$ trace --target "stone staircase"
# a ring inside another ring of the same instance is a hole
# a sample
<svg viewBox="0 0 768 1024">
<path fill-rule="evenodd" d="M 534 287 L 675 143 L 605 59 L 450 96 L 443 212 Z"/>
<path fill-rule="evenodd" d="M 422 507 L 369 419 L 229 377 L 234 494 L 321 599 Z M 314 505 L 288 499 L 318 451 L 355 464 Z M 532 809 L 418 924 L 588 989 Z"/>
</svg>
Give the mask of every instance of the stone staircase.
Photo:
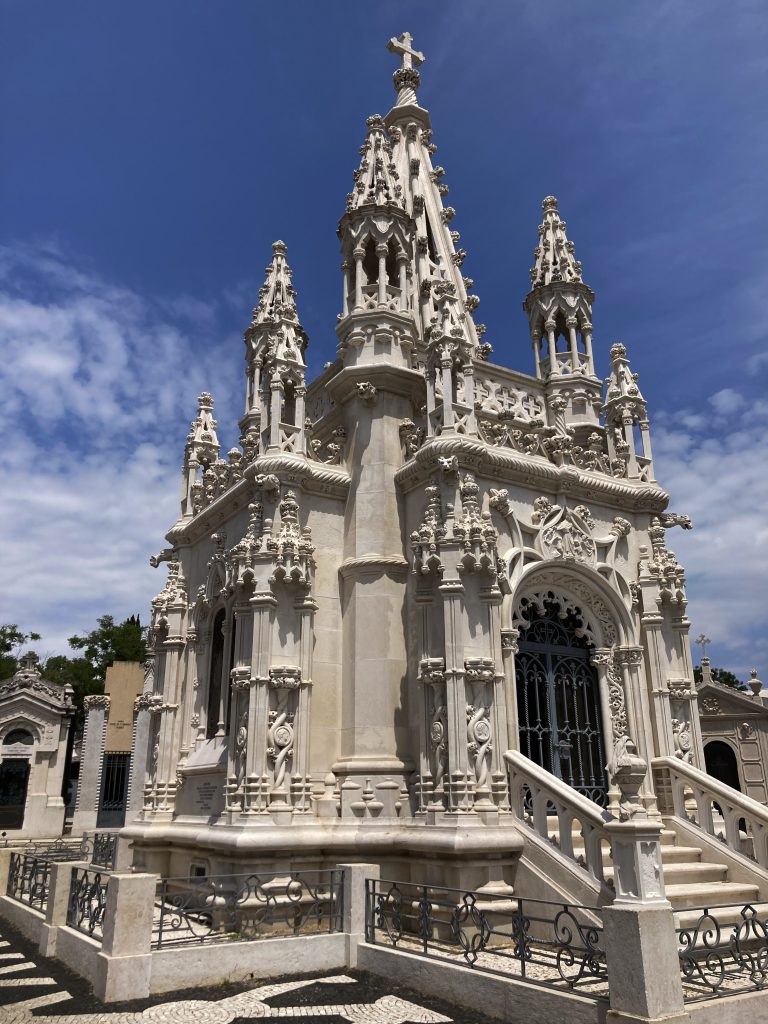
<svg viewBox="0 0 768 1024">
<path fill-rule="evenodd" d="M 755 903 L 759 897 L 759 888 L 757 884 L 749 884 L 729 880 L 729 869 L 727 863 L 706 859 L 706 852 L 699 847 L 681 845 L 674 829 L 664 827 L 661 836 L 661 852 L 666 895 L 675 912 L 683 912 L 688 909 L 729 904 Z M 612 884 L 614 870 L 608 849 L 603 846 L 603 869 L 605 881 Z M 577 833 L 575 824 L 573 839 L 574 854 L 577 860 L 585 856 L 585 848 L 581 836 Z M 551 821 L 553 838 L 558 842 L 557 818 L 552 816 Z M 680 926 L 687 926 L 690 915 L 680 914 Z"/>
<path fill-rule="evenodd" d="M 768 906 L 768 808 L 717 782 L 699 770 L 669 758 L 654 759 L 654 779 L 662 817 L 661 854 L 666 896 L 673 908 L 678 928 L 695 927 L 706 911 L 713 911 L 702 927 L 726 927 L 744 921 L 742 910 L 749 904 L 765 918 Z M 523 860 L 529 881 L 533 878 L 540 889 L 551 889 L 551 898 L 562 898 L 586 906 L 600 906 L 613 899 L 614 867 L 611 854 L 611 814 L 570 788 L 518 752 L 506 752 L 505 757 L 509 771 L 512 808 L 527 838 Z"/>
</svg>

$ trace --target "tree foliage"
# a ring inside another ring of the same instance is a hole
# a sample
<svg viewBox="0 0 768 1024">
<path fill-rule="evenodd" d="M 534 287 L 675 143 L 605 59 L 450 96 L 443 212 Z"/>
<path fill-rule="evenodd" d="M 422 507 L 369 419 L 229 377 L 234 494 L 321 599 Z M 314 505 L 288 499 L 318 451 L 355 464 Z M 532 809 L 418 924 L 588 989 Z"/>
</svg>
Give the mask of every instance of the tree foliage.
<svg viewBox="0 0 768 1024">
<path fill-rule="evenodd" d="M 71 637 L 68 642 L 73 650 L 82 651 L 82 655 L 75 657 L 59 655 L 49 657 L 41 669 L 45 678 L 61 685 L 71 685 L 74 692 L 73 702 L 76 709 L 75 727 L 80 728 L 83 720 L 83 701 L 86 696 L 103 692 L 107 668 L 116 661 L 144 661 L 146 656 L 145 632 L 141 625 L 139 616 L 133 615 L 117 624 L 112 615 L 103 615 L 97 621 L 97 628 L 87 633 Z M 41 635 L 34 632 L 24 632 L 15 624 L 0 625 L 0 679 L 9 678 L 17 671 L 20 649 L 30 643 L 40 641 Z"/>
<path fill-rule="evenodd" d="M 10 623 L 8 624 L 0 624 L 0 679 L 8 678 L 15 673 L 17 666 L 17 657 L 21 648 L 31 642 L 40 641 L 41 635 L 35 632 L 24 632 L 20 630 L 17 624 Z"/>
<path fill-rule="evenodd" d="M 144 662 L 146 654 L 145 632 L 141 625 L 139 616 L 133 615 L 117 625 L 110 614 L 99 617 L 97 628 L 83 635 L 75 635 L 69 638 L 68 643 L 75 650 L 83 650 L 83 657 L 93 668 L 96 678 L 103 683 L 106 675 L 106 669 L 115 661 L 127 661 Z"/>
<path fill-rule="evenodd" d="M 746 691 L 748 688 L 744 682 L 738 679 L 736 675 L 728 670 L 712 666 L 710 670 L 713 681 L 723 685 L 731 687 L 737 690 Z M 694 667 L 694 679 L 697 683 L 701 683 L 703 678 L 701 666 Z"/>
</svg>

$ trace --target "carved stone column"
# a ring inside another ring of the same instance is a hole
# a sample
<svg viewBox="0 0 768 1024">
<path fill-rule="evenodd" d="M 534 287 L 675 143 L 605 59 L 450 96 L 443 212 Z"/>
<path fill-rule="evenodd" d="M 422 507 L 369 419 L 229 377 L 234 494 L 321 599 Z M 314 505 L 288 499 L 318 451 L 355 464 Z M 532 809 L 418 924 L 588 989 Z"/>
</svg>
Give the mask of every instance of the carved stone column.
<svg viewBox="0 0 768 1024">
<path fill-rule="evenodd" d="M 642 647 L 625 646 L 616 649 L 614 653 L 614 663 L 621 680 L 627 708 L 628 733 L 635 743 L 640 757 L 649 765 L 654 755 L 652 740 L 652 727 L 647 688 L 645 684 L 643 665 L 644 652 Z M 658 814 L 651 773 L 646 773 L 641 793 L 646 810 L 654 816 Z"/>
<path fill-rule="evenodd" d="M 519 629 L 513 628 L 501 630 L 501 647 L 502 665 L 504 676 L 504 698 L 507 710 L 507 749 L 520 750 L 519 735 L 519 717 L 517 705 L 516 678 L 515 657 L 519 650 Z"/>
<path fill-rule="evenodd" d="M 464 587 L 460 579 L 450 577 L 447 567 L 442 582 L 437 586 L 443 601 L 445 648 L 445 675 L 448 746 L 448 773 L 445 786 L 448 796 L 448 809 L 452 812 L 468 813 L 472 810 L 471 787 L 469 775 L 467 740 L 466 694 L 464 664 L 463 621 L 464 617 L 463 598 Z"/>
<path fill-rule="evenodd" d="M 616 678 L 613 661 L 613 650 L 609 648 L 594 648 L 590 662 L 597 669 L 603 726 L 604 745 L 607 758 L 610 756 L 616 741 L 619 737 L 628 735 L 627 721 L 623 690 L 620 681 Z M 618 813 L 619 790 L 609 778 L 608 783 L 608 808 L 613 815 Z"/>
<path fill-rule="evenodd" d="M 445 786 L 448 761 L 447 712 L 445 689 L 445 663 L 443 658 L 423 658 L 420 663 L 418 680 L 422 686 L 422 728 L 421 733 L 419 810 L 438 813 L 445 809 L 446 790 Z"/>
<path fill-rule="evenodd" d="M 299 598 L 295 606 L 300 614 L 300 683 L 297 702 L 297 724 L 296 741 L 291 788 L 292 803 L 295 811 L 302 813 L 311 813 L 311 781 L 309 771 L 310 722 L 312 685 L 312 655 L 314 643 L 314 615 L 318 606 L 310 595 L 306 594 Z"/>
<path fill-rule="evenodd" d="M 237 814 L 245 809 L 245 786 L 247 767 L 247 752 L 249 708 L 249 697 L 251 685 L 250 667 L 241 665 L 233 669 L 231 675 L 230 735 L 228 763 L 228 778 L 226 788 L 226 808 L 228 812 Z"/>
<path fill-rule="evenodd" d="M 144 692 L 135 699 L 131 754 L 127 795 L 125 822 L 130 823 L 141 811 L 144 805 L 144 787 L 147 774 L 151 731 L 151 709 L 153 698 L 151 692 Z"/>
<path fill-rule="evenodd" d="M 246 759 L 245 813 L 249 815 L 268 813 L 268 799 L 269 787 L 266 757 L 266 739 L 268 727 L 269 697 L 269 666 L 272 649 L 272 617 L 278 602 L 271 590 L 264 588 L 256 591 L 249 601 L 253 615 L 251 661 L 251 682 L 249 698 L 247 750 Z"/>
<path fill-rule="evenodd" d="M 291 816 L 291 777 L 297 742 L 297 703 L 302 681 L 300 668 L 291 666 L 272 667 L 269 672 L 270 708 L 268 713 L 267 756 L 269 779 L 269 810 L 277 823 L 289 823 Z"/>
<path fill-rule="evenodd" d="M 76 803 L 72 826 L 72 835 L 82 835 L 84 831 L 96 828 L 100 800 L 106 730 L 110 702 L 110 698 L 105 694 L 97 694 L 84 697 L 85 721 L 81 755 L 81 764 Z"/>
</svg>

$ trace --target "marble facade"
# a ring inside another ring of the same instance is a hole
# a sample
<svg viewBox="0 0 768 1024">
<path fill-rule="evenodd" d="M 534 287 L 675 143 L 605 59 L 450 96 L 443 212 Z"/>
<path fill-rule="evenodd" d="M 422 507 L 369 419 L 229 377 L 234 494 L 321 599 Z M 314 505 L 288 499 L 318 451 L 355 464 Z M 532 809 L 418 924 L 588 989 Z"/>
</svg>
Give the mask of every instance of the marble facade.
<svg viewBox="0 0 768 1024">
<path fill-rule="evenodd" d="M 632 743 L 646 767 L 659 758 L 678 758 L 684 731 L 688 765 L 703 771 L 704 760 L 691 657 L 684 571 L 668 544 L 669 532 L 691 522 L 668 511 L 668 497 L 654 474 L 649 413 L 624 345 L 593 342 L 593 301 L 554 196 L 545 198 L 524 312 L 533 352 L 528 364 L 513 368 L 493 362 L 450 205 L 444 169 L 435 162 L 431 119 L 417 97 L 423 58 L 407 34 L 389 43 L 398 60 L 395 104 L 386 116 L 370 116 L 339 231 L 342 258 L 337 357 L 313 382 L 307 380 L 305 335 L 284 242 L 276 241 L 245 341 L 245 403 L 239 447 L 221 453 L 212 396 L 201 394 L 183 455 L 180 516 L 153 562 L 167 570 L 167 581 L 153 603 L 147 683 L 141 701 L 147 749 L 143 807 L 127 828 L 138 868 L 168 874 L 294 865 L 319 866 L 357 858 L 378 861 L 399 877 L 478 887 L 508 885 L 528 847 L 511 799 L 504 751 L 518 751 L 607 814 L 621 815 L 618 786 L 605 767 L 616 748 Z M 654 773 L 646 772 L 636 805 L 655 821 L 660 815 Z M 515 350 L 498 338 L 502 360 Z"/>
</svg>

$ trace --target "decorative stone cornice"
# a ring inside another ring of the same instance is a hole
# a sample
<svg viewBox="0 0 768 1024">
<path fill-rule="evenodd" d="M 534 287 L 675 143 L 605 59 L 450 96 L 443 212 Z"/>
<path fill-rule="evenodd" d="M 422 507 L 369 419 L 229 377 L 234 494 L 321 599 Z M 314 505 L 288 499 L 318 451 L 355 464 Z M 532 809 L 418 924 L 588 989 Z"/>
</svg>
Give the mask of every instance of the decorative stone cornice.
<svg viewBox="0 0 768 1024">
<path fill-rule="evenodd" d="M 616 479 L 600 474 L 591 474 L 571 466 L 557 466 L 537 456 L 530 456 L 491 446 L 479 440 L 456 436 L 429 438 L 408 463 L 399 470 L 395 477 L 397 484 L 406 494 L 426 481 L 434 471 L 435 462 L 438 457 L 456 454 L 460 457 L 461 464 L 482 475 L 503 483 L 515 483 L 559 492 L 626 510 L 654 512 L 662 511 L 668 503 L 669 496 L 655 484 Z"/>
<path fill-rule="evenodd" d="M 167 533 L 167 539 L 175 545 L 191 545 L 206 536 L 231 517 L 235 511 L 246 506 L 253 497 L 256 477 L 260 475 L 275 475 L 282 484 L 299 487 L 307 493 L 333 497 L 343 500 L 349 490 L 350 476 L 343 469 L 282 454 L 261 456 L 246 468 L 243 479 L 223 493 L 189 522 L 179 522 Z"/>
<path fill-rule="evenodd" d="M 110 697 L 106 694 L 93 694 L 85 697 L 83 703 L 84 709 L 87 713 L 93 708 L 101 708 L 108 710 L 110 706 Z"/>
<path fill-rule="evenodd" d="M 339 567 L 339 572 L 343 579 L 359 575 L 376 575 L 380 573 L 385 573 L 400 579 L 405 579 L 409 568 L 409 562 L 401 555 L 387 555 L 371 554 L 369 555 L 346 559 Z"/>
<path fill-rule="evenodd" d="M 302 685 L 302 675 L 300 667 L 288 666 L 277 666 L 269 669 L 269 684 L 272 689 L 286 689 L 288 690 L 297 689 Z"/>
</svg>

